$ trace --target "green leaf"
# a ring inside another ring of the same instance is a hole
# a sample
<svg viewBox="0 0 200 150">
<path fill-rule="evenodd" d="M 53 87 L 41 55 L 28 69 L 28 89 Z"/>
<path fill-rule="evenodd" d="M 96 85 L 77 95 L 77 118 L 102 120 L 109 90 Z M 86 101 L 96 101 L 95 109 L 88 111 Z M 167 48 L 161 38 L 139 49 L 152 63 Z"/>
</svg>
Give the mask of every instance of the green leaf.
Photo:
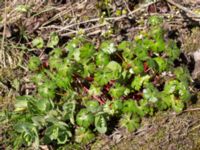
<svg viewBox="0 0 200 150">
<path fill-rule="evenodd" d="M 41 96 L 44 98 L 48 98 L 53 99 L 55 96 L 55 90 L 56 88 L 55 83 L 51 82 L 53 81 L 48 81 L 47 79 L 47 81 L 40 86 L 39 85 L 38 92 L 40 95 Z"/>
<path fill-rule="evenodd" d="M 106 72 L 102 72 L 104 71 L 100 72 L 96 72 L 94 75 L 94 81 L 100 86 L 102 86 L 108 83 L 112 78 L 112 74 L 110 74 Z"/>
<path fill-rule="evenodd" d="M 69 52 L 68 56 L 67 57 L 67 58 L 76 60 L 77 61 L 81 60 L 80 59 L 80 52 L 79 48 L 81 44 L 83 41 L 83 39 L 78 37 L 77 37 L 75 38 L 74 38 L 68 42 L 66 46 L 67 52 Z"/>
<path fill-rule="evenodd" d="M 105 67 L 106 71 L 111 72 L 115 74 L 116 72 L 117 75 L 115 76 L 120 76 L 117 74 L 121 73 L 122 69 L 120 64 L 115 61 L 110 61 L 108 65 Z"/>
<path fill-rule="evenodd" d="M 118 45 L 118 49 L 121 50 L 125 51 L 128 50 L 129 51 L 132 45 L 132 43 L 128 41 L 123 41 Z"/>
<path fill-rule="evenodd" d="M 94 113 L 100 110 L 100 106 L 98 102 L 93 100 L 88 101 L 86 102 L 86 106 L 87 110 L 93 113 Z"/>
<path fill-rule="evenodd" d="M 54 48 L 50 53 L 50 57 L 54 58 L 58 58 L 62 56 L 63 53 L 61 48 Z"/>
<path fill-rule="evenodd" d="M 123 106 L 123 104 L 121 100 L 114 100 L 112 103 L 111 107 L 114 111 L 115 109 L 115 113 L 116 111 L 117 113 L 122 110 Z"/>
<path fill-rule="evenodd" d="M 88 61 L 94 53 L 95 51 L 94 50 L 94 46 L 93 45 L 89 43 L 85 43 L 82 47 L 79 48 L 80 54 L 81 63 L 82 63 L 84 59 L 85 62 L 88 58 Z"/>
<path fill-rule="evenodd" d="M 186 85 L 184 82 L 180 82 L 177 80 L 172 80 L 168 82 L 167 81 L 164 87 L 164 92 L 167 94 L 176 94 L 181 100 L 186 101 L 190 99 L 191 97 L 191 95 L 188 88 L 189 88 L 186 82 Z"/>
<path fill-rule="evenodd" d="M 144 99 L 148 100 L 150 102 L 154 103 L 158 101 L 158 97 L 159 93 L 157 89 L 155 88 L 153 84 L 149 83 L 147 84 L 146 84 L 144 89 L 143 90 L 143 95 Z"/>
<path fill-rule="evenodd" d="M 178 67 L 173 69 L 175 70 L 173 71 L 176 76 L 176 79 L 180 80 L 179 81 L 188 83 L 190 79 L 190 76 L 189 71 L 187 67 Z"/>
<path fill-rule="evenodd" d="M 150 58 L 150 59 L 147 60 L 147 63 L 148 67 L 154 70 L 158 70 L 158 65 L 155 60 Z"/>
<path fill-rule="evenodd" d="M 106 101 L 106 102 L 103 107 L 103 112 L 108 113 L 110 115 L 114 115 L 115 114 L 115 110 L 111 108 L 113 107 L 111 107 L 112 105 L 112 101 Z"/>
<path fill-rule="evenodd" d="M 92 131 L 88 129 L 86 130 L 85 128 L 81 127 L 80 127 L 76 129 L 75 132 L 75 141 L 78 143 L 87 144 L 92 141 L 95 137 L 94 133 L 90 132 Z"/>
<path fill-rule="evenodd" d="M 179 99 L 172 94 L 168 95 L 164 94 L 162 97 L 162 101 L 161 99 L 158 103 L 158 106 L 157 106 L 159 110 L 164 110 L 171 107 L 175 112 L 179 113 L 183 110 L 184 106 L 184 102 Z"/>
<path fill-rule="evenodd" d="M 63 76 L 59 74 L 55 75 L 54 79 L 56 84 L 59 88 L 68 89 L 69 88 L 71 83 L 71 79 L 70 75 L 66 77 L 67 76 Z"/>
<path fill-rule="evenodd" d="M 102 94 L 101 89 L 101 88 L 96 86 L 93 84 L 92 84 L 89 89 L 89 92 L 88 92 L 90 96 L 94 96 L 94 95 L 98 96 Z"/>
<path fill-rule="evenodd" d="M 130 48 L 126 48 L 126 49 L 122 51 L 122 56 L 125 60 L 126 61 L 133 59 L 134 55 L 135 56 L 134 50 L 131 46 Z"/>
<path fill-rule="evenodd" d="M 73 72 L 73 69 L 69 66 L 69 62 L 65 61 L 61 63 L 63 64 L 61 65 L 60 63 L 59 66 L 56 67 L 58 75 L 65 77 L 68 77 L 66 78 L 70 79 Z"/>
<path fill-rule="evenodd" d="M 149 104 L 148 100 L 142 99 L 138 102 L 140 103 L 137 105 L 137 109 L 135 113 L 139 115 L 141 117 L 143 117 L 148 114 L 151 115 L 153 115 L 154 111 L 154 107 Z"/>
<path fill-rule="evenodd" d="M 78 62 L 79 62 L 81 58 L 80 57 L 80 50 L 79 49 L 75 49 L 73 55 L 73 59 Z"/>
<path fill-rule="evenodd" d="M 25 98 L 24 100 L 24 97 L 20 97 L 22 96 L 18 97 L 15 103 L 15 110 L 13 111 L 18 112 L 23 111 L 27 109 L 28 104 L 28 100 Z"/>
<path fill-rule="evenodd" d="M 180 100 L 182 100 L 184 102 L 185 102 L 191 99 L 191 96 L 188 85 L 183 82 L 180 82 L 178 86 L 179 92 L 179 94 L 180 98 L 179 96 Z"/>
<path fill-rule="evenodd" d="M 94 121 L 94 117 L 93 114 L 86 109 L 81 109 L 78 113 L 76 117 L 76 121 L 78 125 L 82 127 L 87 128 L 91 125 L 92 125 Z"/>
<path fill-rule="evenodd" d="M 131 84 L 131 87 L 137 91 L 139 91 L 141 89 L 142 85 L 148 82 L 149 82 L 150 76 L 148 75 L 142 76 L 142 77 L 138 75 L 138 76 L 135 77 Z"/>
<path fill-rule="evenodd" d="M 59 39 L 58 35 L 54 32 L 53 32 L 50 34 L 50 38 L 48 42 L 47 47 L 49 47 L 53 48 L 58 45 L 59 41 Z"/>
<path fill-rule="evenodd" d="M 152 15 L 154 16 L 150 16 L 148 19 L 148 24 L 150 24 L 152 26 L 157 26 L 162 24 L 163 22 L 163 17 L 156 15 Z"/>
<path fill-rule="evenodd" d="M 165 43 L 163 39 L 157 39 L 150 47 L 150 48 L 153 52 L 160 53 L 164 51 L 165 49 Z"/>
<path fill-rule="evenodd" d="M 175 99 L 174 95 L 170 95 L 171 100 L 172 104 L 172 107 L 175 112 L 179 113 L 183 110 L 184 106 L 184 104 L 181 100 L 177 99 Z"/>
<path fill-rule="evenodd" d="M 125 60 L 130 59 L 132 59 L 134 56 L 133 43 L 132 43 L 128 41 L 123 41 L 118 45 L 118 49 L 121 50 L 122 50 L 122 55 Z"/>
<path fill-rule="evenodd" d="M 168 64 L 166 60 L 167 59 L 165 59 L 161 57 L 158 57 L 154 58 L 154 59 L 158 65 L 159 69 L 159 72 L 162 72 L 168 69 L 167 66 L 168 68 Z"/>
<path fill-rule="evenodd" d="M 116 50 L 116 49 L 113 42 L 109 41 L 104 41 L 102 44 L 101 42 L 100 49 L 107 54 L 111 54 L 115 52 Z"/>
<path fill-rule="evenodd" d="M 37 116 L 33 116 L 31 119 L 34 125 L 38 127 L 38 129 L 42 129 L 45 125 L 46 127 L 46 123 L 45 116 L 39 115 Z"/>
<path fill-rule="evenodd" d="M 130 113 L 126 114 L 123 114 L 122 118 L 120 120 L 120 126 L 123 127 L 127 128 L 129 132 L 135 131 L 138 127 L 139 129 L 139 126 L 140 120 L 138 116 L 134 115 L 133 115 Z"/>
<path fill-rule="evenodd" d="M 133 68 L 131 68 L 134 74 L 136 74 L 136 75 L 141 73 L 144 72 L 144 69 L 142 61 L 140 61 L 140 60 L 136 58 L 136 60 L 135 58 L 131 64 L 131 67 Z"/>
<path fill-rule="evenodd" d="M 118 79 L 121 75 L 122 68 L 121 65 L 114 61 L 110 61 L 108 65 L 105 68 L 105 69 L 99 72 L 95 73 L 95 75 L 94 79 L 98 84 L 102 86 L 102 85 L 107 84 L 110 80 L 114 80 Z"/>
<path fill-rule="evenodd" d="M 103 111 L 109 114 L 109 115 L 113 115 L 121 113 L 121 112 L 123 108 L 123 104 L 121 100 L 116 100 L 112 101 L 107 101 L 105 105 L 104 103 L 103 110 Z"/>
<path fill-rule="evenodd" d="M 58 144 L 65 144 L 68 140 L 69 142 L 69 138 L 73 135 L 72 134 L 67 125 L 63 122 L 58 122 L 58 123 L 48 127 L 45 131 L 45 139 L 44 139 L 46 144 L 47 144 L 51 141 L 56 140 Z"/>
<path fill-rule="evenodd" d="M 105 115 L 98 115 L 96 116 L 95 117 L 95 128 L 98 132 L 102 134 L 107 132 L 107 122 L 104 116 Z"/>
<path fill-rule="evenodd" d="M 181 52 L 179 48 L 178 48 L 176 43 L 172 40 L 169 40 L 167 44 L 167 46 L 166 51 L 165 51 L 169 58 L 173 60 L 174 62 L 174 60 L 179 58 Z"/>
<path fill-rule="evenodd" d="M 143 43 L 138 43 L 135 48 L 134 50 L 135 54 L 136 55 L 138 60 L 143 60 L 143 61 L 148 59 L 149 58 L 148 54 L 148 50 L 147 52 L 148 48 L 149 47 L 144 47 Z"/>
<path fill-rule="evenodd" d="M 96 71 L 96 65 L 94 63 L 90 63 L 88 64 L 84 64 L 83 69 L 84 67 L 83 77 L 88 77 Z"/>
<path fill-rule="evenodd" d="M 75 118 L 74 120 L 75 116 L 75 112 L 76 114 L 75 110 L 76 106 L 76 102 L 75 101 L 72 101 L 64 103 L 63 107 L 62 105 L 63 112 L 64 120 L 70 120 L 70 121 L 74 126 L 75 122 Z"/>
<path fill-rule="evenodd" d="M 41 63 L 40 59 L 39 58 L 39 57 L 34 56 L 32 57 L 31 57 L 29 61 L 28 66 L 31 71 L 35 71 L 38 70 Z"/>
<path fill-rule="evenodd" d="M 130 113 L 135 112 L 136 108 L 136 106 L 134 100 L 126 100 L 123 104 L 123 110 L 122 108 L 123 113 Z"/>
<path fill-rule="evenodd" d="M 177 80 L 172 80 L 167 82 L 166 81 L 164 88 L 164 92 L 167 94 L 172 94 L 176 92 L 177 91 L 177 87 L 179 83 Z"/>
<path fill-rule="evenodd" d="M 156 104 L 157 109 L 160 110 L 165 110 L 169 108 L 171 108 L 171 104 L 172 106 L 171 101 L 170 99 L 171 99 L 170 95 L 167 94 L 163 92 L 162 91 L 159 95 L 159 99 Z"/>
<path fill-rule="evenodd" d="M 40 37 L 35 38 L 32 42 L 32 45 L 37 48 L 40 49 L 44 47 L 44 42 L 42 38 Z"/>
<path fill-rule="evenodd" d="M 118 99 L 122 96 L 126 94 L 125 93 L 126 88 L 118 83 L 116 83 L 109 91 L 109 93 L 113 98 Z"/>
<path fill-rule="evenodd" d="M 110 60 L 110 56 L 108 54 L 101 52 L 99 52 L 96 57 L 96 65 L 100 66 L 104 66 L 108 64 Z"/>
<path fill-rule="evenodd" d="M 22 138 L 27 145 L 29 146 L 34 142 L 36 142 L 38 146 L 39 143 L 38 142 L 39 139 L 36 127 L 31 123 L 27 122 L 20 122 L 14 125 L 14 127 L 15 131 L 21 134 Z"/>
<path fill-rule="evenodd" d="M 48 99 L 31 99 L 33 100 L 29 100 L 28 103 L 28 107 L 29 111 L 35 114 L 38 114 L 39 112 L 39 114 L 48 112 L 49 111 L 54 107 L 53 104 L 53 102 Z"/>
<path fill-rule="evenodd" d="M 75 37 L 67 43 L 66 48 L 69 53 L 68 57 L 71 58 L 71 55 L 73 55 L 74 50 L 78 48 L 79 46 L 83 41 L 83 39 L 79 37 Z"/>
<path fill-rule="evenodd" d="M 43 73 L 45 72 L 39 72 L 41 73 L 34 74 L 31 78 L 32 82 L 39 86 L 42 85 L 46 78 L 47 78 L 45 74 Z"/>
<path fill-rule="evenodd" d="M 149 33 L 149 36 L 154 38 L 155 40 L 159 40 L 164 38 L 164 32 L 162 28 L 161 27 L 155 26 L 156 27 L 152 27 Z"/>
<path fill-rule="evenodd" d="M 52 70 L 56 68 L 57 69 L 61 67 L 62 65 L 64 67 L 62 59 L 60 59 L 60 58 L 56 56 L 57 57 L 50 57 L 48 61 L 49 63 L 50 69 Z"/>
</svg>

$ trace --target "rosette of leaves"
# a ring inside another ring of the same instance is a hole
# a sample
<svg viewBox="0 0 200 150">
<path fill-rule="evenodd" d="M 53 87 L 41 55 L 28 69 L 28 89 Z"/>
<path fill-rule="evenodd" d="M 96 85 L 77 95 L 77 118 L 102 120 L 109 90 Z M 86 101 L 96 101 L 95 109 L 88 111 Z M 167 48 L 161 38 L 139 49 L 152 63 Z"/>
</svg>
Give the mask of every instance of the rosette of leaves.
<svg viewBox="0 0 200 150">
<path fill-rule="evenodd" d="M 100 71 L 95 73 L 94 76 L 94 81 L 101 86 L 105 85 L 106 84 L 111 80 L 115 80 L 119 79 L 121 75 L 122 69 L 121 65 L 115 61 L 111 61 Z"/>
<path fill-rule="evenodd" d="M 68 140 L 69 142 L 69 138 L 73 135 L 72 134 L 67 124 L 63 122 L 60 121 L 56 122 L 54 120 L 53 124 L 46 128 L 48 129 L 45 130 L 44 141 L 46 143 L 48 143 L 54 140 L 56 140 L 58 144 L 65 144 Z"/>
<path fill-rule="evenodd" d="M 103 111 L 112 116 L 115 115 L 120 115 L 122 111 L 123 107 L 123 104 L 121 100 L 115 100 L 113 101 L 107 101 L 103 108 Z"/>
<path fill-rule="evenodd" d="M 127 128 L 129 132 L 136 130 L 138 127 L 139 129 L 140 119 L 138 116 L 131 113 L 126 113 L 128 114 L 123 114 L 122 118 L 120 120 L 120 126 L 123 127 Z"/>
<path fill-rule="evenodd" d="M 80 126 L 85 128 L 89 128 L 89 126 L 91 126 L 94 122 L 94 115 L 87 109 L 81 109 L 78 113 L 76 117 L 76 123 Z"/>
<path fill-rule="evenodd" d="M 39 137 L 37 129 L 37 127 L 31 123 L 27 122 L 20 122 L 14 125 L 15 131 L 19 134 L 21 135 L 17 137 L 16 138 L 14 142 L 14 148 L 19 148 L 23 145 L 25 145 L 29 146 L 33 143 L 35 144 L 35 148 L 38 149 L 39 147 Z"/>
<path fill-rule="evenodd" d="M 94 134 L 90 129 L 86 129 L 82 127 L 80 127 L 76 129 L 75 132 L 75 141 L 79 143 L 86 144 L 88 144 L 90 142 L 94 139 L 95 139 L 95 135 Z"/>
</svg>

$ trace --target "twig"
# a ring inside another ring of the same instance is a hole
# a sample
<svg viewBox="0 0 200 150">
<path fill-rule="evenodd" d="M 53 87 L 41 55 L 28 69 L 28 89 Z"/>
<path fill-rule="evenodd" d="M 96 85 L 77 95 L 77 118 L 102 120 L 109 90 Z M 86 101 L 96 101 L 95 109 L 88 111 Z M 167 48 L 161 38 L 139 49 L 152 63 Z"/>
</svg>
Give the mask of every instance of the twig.
<svg viewBox="0 0 200 150">
<path fill-rule="evenodd" d="M 187 109 L 183 111 L 185 112 L 198 111 L 200 111 L 200 108 L 190 108 L 192 109 Z"/>
<path fill-rule="evenodd" d="M 123 1 L 129 13 L 132 11 L 130 10 L 128 5 L 126 1 L 124 0 Z M 133 15 L 130 16 L 133 17 Z"/>
<path fill-rule="evenodd" d="M 7 17 L 7 0 L 5 0 L 4 4 L 5 6 L 4 11 L 4 15 L 5 19 L 4 24 L 3 34 L 1 43 L 0 58 L 0 63 L 2 63 L 4 68 L 5 67 L 6 67 L 5 57 L 4 44 L 6 31 Z"/>
<path fill-rule="evenodd" d="M 105 101 L 98 97 L 99 96 L 93 95 L 91 96 L 101 104 L 105 104 Z M 89 93 L 89 89 L 88 89 L 84 86 L 83 88 L 86 93 Z"/>
<path fill-rule="evenodd" d="M 56 32 L 61 32 L 68 29 L 69 28 L 79 25 L 93 22 L 96 22 L 100 20 L 100 18 L 96 18 L 89 20 L 76 23 L 68 25 L 68 26 L 63 27 L 59 30 Z M 132 15 L 137 12 L 145 8 L 154 3 L 156 2 L 153 2 L 143 5 L 140 7 L 130 12 L 129 12 L 128 16 L 129 16 Z M 116 21 L 124 18 L 127 17 L 127 15 L 122 15 L 118 17 L 112 17 L 104 18 L 105 21 Z M 105 23 L 104 25 L 108 24 L 109 23 Z"/>
<path fill-rule="evenodd" d="M 83 32 L 89 31 L 96 28 L 99 28 L 106 25 L 108 23 L 103 23 L 105 24 L 99 24 L 101 25 L 94 26 L 90 28 L 83 29 L 82 28 Z M 75 30 L 67 33 L 61 34 L 61 36 L 69 36 L 69 35 L 78 33 L 80 31 Z"/>
<path fill-rule="evenodd" d="M 100 29 L 98 30 L 93 31 L 95 32 L 90 32 L 86 35 L 89 36 L 96 35 L 102 32 L 102 30 Z"/>
<path fill-rule="evenodd" d="M 193 16 L 191 17 L 200 18 L 200 15 L 198 15 L 193 12 L 189 9 L 177 3 L 176 3 L 172 0 L 166 0 L 167 2 L 173 5 L 182 10 L 191 15 Z"/>
</svg>

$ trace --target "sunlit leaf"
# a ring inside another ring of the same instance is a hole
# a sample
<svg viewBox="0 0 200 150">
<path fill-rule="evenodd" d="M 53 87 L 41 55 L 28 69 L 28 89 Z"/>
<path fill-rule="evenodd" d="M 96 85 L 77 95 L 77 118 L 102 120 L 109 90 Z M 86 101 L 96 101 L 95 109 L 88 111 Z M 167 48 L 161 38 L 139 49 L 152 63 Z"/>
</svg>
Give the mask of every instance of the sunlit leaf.
<svg viewBox="0 0 200 150">
<path fill-rule="evenodd" d="M 94 117 L 91 112 L 90 112 L 86 109 L 81 109 L 78 113 L 76 117 L 76 121 L 78 125 L 82 127 L 87 128 L 94 122 Z"/>
<path fill-rule="evenodd" d="M 79 143 L 86 144 L 92 141 L 95 137 L 94 132 L 93 134 L 91 130 L 86 130 L 85 128 L 81 127 L 80 127 L 76 129 L 75 132 L 75 141 Z"/>
<path fill-rule="evenodd" d="M 32 44 L 35 48 L 36 47 L 40 49 L 44 47 L 44 42 L 42 38 L 40 37 L 35 38 L 32 42 Z"/>
<path fill-rule="evenodd" d="M 106 133 L 107 129 L 107 122 L 104 116 L 105 115 L 97 115 L 95 118 L 95 127 L 98 132 L 104 134 L 102 133 Z"/>
<path fill-rule="evenodd" d="M 58 45 L 59 41 L 59 39 L 58 35 L 54 32 L 50 34 L 50 38 L 48 42 L 47 46 L 53 48 Z"/>
</svg>

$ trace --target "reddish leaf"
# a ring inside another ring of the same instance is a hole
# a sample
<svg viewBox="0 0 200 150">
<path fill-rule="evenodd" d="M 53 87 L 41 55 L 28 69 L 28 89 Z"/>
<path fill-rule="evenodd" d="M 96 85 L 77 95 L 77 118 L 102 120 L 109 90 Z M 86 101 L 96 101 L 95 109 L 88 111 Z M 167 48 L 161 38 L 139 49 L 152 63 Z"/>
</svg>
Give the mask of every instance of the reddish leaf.
<svg viewBox="0 0 200 150">
<path fill-rule="evenodd" d="M 147 62 L 144 62 L 143 67 L 144 65 L 144 71 L 145 73 L 148 72 L 149 69 L 148 66 Z"/>
</svg>

